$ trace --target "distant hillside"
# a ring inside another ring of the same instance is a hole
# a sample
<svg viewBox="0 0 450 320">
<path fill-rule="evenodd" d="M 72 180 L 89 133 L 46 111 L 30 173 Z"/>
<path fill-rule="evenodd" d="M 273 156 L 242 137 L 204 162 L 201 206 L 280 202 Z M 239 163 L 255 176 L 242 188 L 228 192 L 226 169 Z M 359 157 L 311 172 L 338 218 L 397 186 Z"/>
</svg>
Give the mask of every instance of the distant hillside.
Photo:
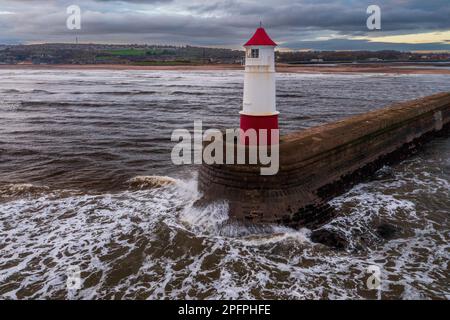
<svg viewBox="0 0 450 320">
<path fill-rule="evenodd" d="M 91 44 L 38 44 L 34 45 L 0 45 L 0 64 L 20 64 L 24 63 L 41 64 L 121 64 L 144 65 L 169 65 L 192 64 L 240 64 L 244 57 L 244 51 L 227 49 L 187 46 L 139 45 L 113 45 Z M 392 51 L 294 51 L 290 52 L 276 52 L 276 62 L 285 63 L 318 63 L 367 61 L 371 62 L 390 61 L 450 61 L 450 53 L 416 53 Z"/>
<path fill-rule="evenodd" d="M 393 61 L 446 61 L 450 60 L 450 53 L 422 53 L 402 52 L 391 50 L 385 50 L 381 51 L 301 51 L 285 52 L 277 54 L 277 61 L 288 63 L 300 63 L 343 62 L 370 62 Z"/>
<path fill-rule="evenodd" d="M 0 63 L 7 64 L 27 63 L 40 64 L 140 64 L 155 64 L 178 63 L 188 64 L 207 63 L 240 63 L 244 55 L 244 51 L 226 49 L 185 46 L 131 45 L 112 45 L 90 44 L 39 44 L 35 45 L 22 45 L 0 46 Z"/>
</svg>

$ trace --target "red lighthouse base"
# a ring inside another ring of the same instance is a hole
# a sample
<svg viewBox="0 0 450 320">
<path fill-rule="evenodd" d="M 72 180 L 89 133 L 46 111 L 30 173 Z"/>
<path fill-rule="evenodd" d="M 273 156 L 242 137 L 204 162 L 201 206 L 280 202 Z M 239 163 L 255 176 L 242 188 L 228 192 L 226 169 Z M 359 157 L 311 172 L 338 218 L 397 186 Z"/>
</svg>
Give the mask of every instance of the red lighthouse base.
<svg viewBox="0 0 450 320">
<path fill-rule="evenodd" d="M 241 113 L 240 118 L 240 127 L 244 133 L 249 129 L 253 129 L 256 130 L 257 142 L 258 145 L 262 145 L 266 144 L 270 145 L 273 143 L 278 143 L 278 138 L 277 141 L 272 141 L 271 136 L 271 130 L 278 129 L 278 114 L 269 115 L 265 116 L 256 116 L 244 114 Z M 240 140 L 241 144 L 249 145 L 253 144 L 248 137 L 241 134 Z M 260 129 L 267 129 L 267 142 L 265 138 L 260 139 Z"/>
</svg>

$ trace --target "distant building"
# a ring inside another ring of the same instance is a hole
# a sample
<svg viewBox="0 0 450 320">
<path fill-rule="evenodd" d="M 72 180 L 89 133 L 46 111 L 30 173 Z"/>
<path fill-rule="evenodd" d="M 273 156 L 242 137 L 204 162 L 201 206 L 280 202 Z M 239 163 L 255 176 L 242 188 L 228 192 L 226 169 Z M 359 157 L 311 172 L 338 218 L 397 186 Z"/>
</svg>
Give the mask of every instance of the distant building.
<svg viewBox="0 0 450 320">
<path fill-rule="evenodd" d="M 368 58 L 367 61 L 372 62 L 378 62 L 383 61 L 383 59 L 377 58 Z"/>
</svg>

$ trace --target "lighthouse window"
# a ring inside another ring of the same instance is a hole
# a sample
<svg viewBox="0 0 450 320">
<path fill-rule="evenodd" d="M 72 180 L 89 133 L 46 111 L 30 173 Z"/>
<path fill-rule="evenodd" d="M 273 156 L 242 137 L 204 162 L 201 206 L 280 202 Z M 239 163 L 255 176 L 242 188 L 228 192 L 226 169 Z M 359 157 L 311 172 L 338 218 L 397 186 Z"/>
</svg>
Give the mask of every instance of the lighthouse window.
<svg viewBox="0 0 450 320">
<path fill-rule="evenodd" d="M 251 49 L 251 58 L 259 58 L 259 49 Z"/>
</svg>

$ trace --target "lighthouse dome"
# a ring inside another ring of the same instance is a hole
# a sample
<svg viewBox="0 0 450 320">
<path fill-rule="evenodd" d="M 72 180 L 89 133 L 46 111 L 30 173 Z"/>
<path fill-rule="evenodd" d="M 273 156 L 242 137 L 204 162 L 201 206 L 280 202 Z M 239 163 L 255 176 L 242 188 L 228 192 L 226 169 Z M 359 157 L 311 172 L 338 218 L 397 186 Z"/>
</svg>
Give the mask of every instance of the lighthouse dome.
<svg viewBox="0 0 450 320">
<path fill-rule="evenodd" d="M 253 35 L 244 45 L 244 47 L 249 46 L 277 46 L 277 45 L 268 35 L 263 27 L 259 27 Z"/>
</svg>

